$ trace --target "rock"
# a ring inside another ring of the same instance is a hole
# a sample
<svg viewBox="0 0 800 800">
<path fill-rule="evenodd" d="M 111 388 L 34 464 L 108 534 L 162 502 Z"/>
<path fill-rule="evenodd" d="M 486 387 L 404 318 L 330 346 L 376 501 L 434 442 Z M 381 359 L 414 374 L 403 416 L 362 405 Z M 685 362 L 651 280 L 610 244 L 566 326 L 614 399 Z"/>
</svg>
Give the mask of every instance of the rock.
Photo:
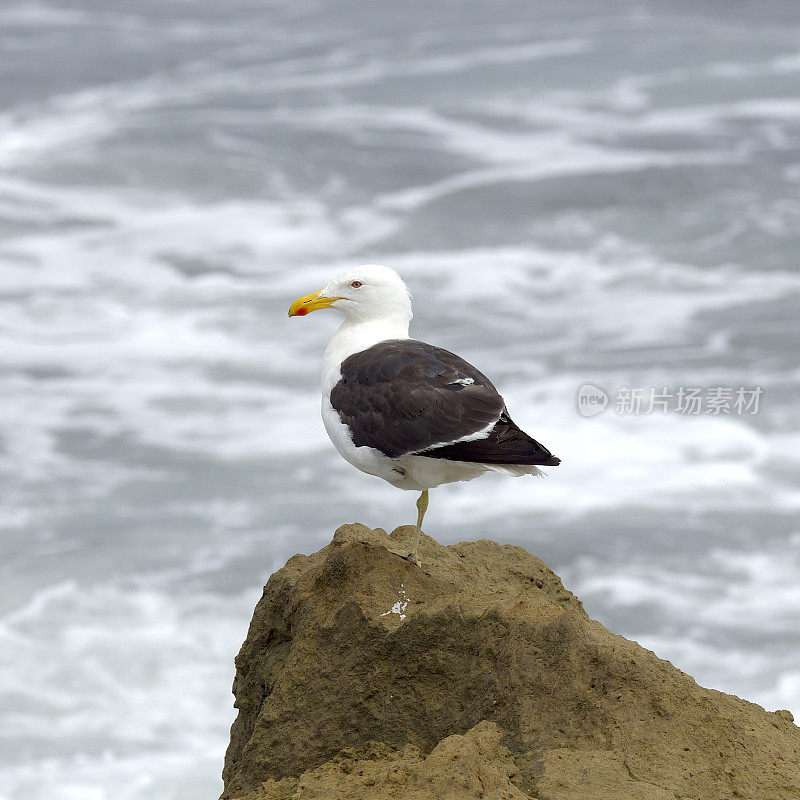
<svg viewBox="0 0 800 800">
<path fill-rule="evenodd" d="M 269 579 L 236 662 L 235 694 L 238 711 L 225 761 L 223 798 L 258 800 L 385 800 L 462 800 L 466 798 L 564 800 L 800 800 L 800 732 L 787 712 L 770 713 L 741 699 L 701 687 L 669 663 L 589 619 L 579 601 L 543 563 L 520 548 L 483 540 L 444 547 L 424 536 L 421 569 L 389 553 L 386 548 L 411 539 L 412 527 L 398 528 L 391 537 L 357 524 L 340 527 L 330 545 L 310 556 L 295 556 Z"/>
<path fill-rule="evenodd" d="M 380 743 L 372 743 L 356 748 L 349 748 L 318 768 L 304 772 L 300 777 L 266 781 L 260 788 L 247 796 L 247 800 L 289 800 L 293 798 L 313 798 L 341 800 L 389 800 L 400 798 L 407 800 L 527 800 L 528 796 L 510 781 L 516 770 L 511 754 L 501 743 L 503 734 L 496 724 L 484 721 L 463 735 L 452 735 L 442 740 L 426 758 L 415 745 L 406 745 L 399 751 Z"/>
</svg>

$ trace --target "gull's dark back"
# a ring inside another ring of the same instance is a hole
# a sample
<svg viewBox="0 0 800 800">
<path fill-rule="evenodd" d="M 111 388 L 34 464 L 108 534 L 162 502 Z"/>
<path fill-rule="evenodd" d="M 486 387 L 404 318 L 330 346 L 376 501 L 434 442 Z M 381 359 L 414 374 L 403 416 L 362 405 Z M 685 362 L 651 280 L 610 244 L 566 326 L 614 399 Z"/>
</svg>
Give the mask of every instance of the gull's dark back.
<svg viewBox="0 0 800 800">
<path fill-rule="evenodd" d="M 386 340 L 348 357 L 341 365 L 342 378 L 331 390 L 330 402 L 350 431 L 356 446 L 370 446 L 392 458 L 412 454 L 435 458 L 488 464 L 557 465 L 560 461 L 543 446 L 516 426 L 508 415 L 503 399 L 486 376 L 458 355 L 426 343 L 410 339 Z M 457 441 L 491 427 L 487 437 L 469 441 Z"/>
</svg>

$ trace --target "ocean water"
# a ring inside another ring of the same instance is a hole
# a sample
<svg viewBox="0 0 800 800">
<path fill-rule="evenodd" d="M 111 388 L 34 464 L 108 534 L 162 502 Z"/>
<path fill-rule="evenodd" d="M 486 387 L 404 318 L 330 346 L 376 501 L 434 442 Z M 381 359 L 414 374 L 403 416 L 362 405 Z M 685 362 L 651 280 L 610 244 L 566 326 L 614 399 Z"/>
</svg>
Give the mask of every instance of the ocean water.
<svg viewBox="0 0 800 800">
<path fill-rule="evenodd" d="M 426 531 L 444 543 L 486 537 L 524 546 L 547 561 L 603 624 L 642 643 L 707 685 L 800 715 L 800 9 L 795 2 L 639 1 L 392 3 L 160 0 L 6 0 L 0 7 L 0 797 L 4 800 L 179 800 L 216 796 L 232 711 L 233 660 L 264 582 L 290 555 L 321 548 L 342 521 L 384 527 L 413 522 L 415 497 L 353 470 L 334 453 L 319 420 L 318 375 L 322 349 L 338 321 L 333 313 L 288 320 L 286 307 L 345 267 L 376 261 L 399 269 L 415 295 L 414 335 L 458 352 L 492 376 L 514 417 L 564 461 L 544 479 L 483 478 L 432 491 Z M 629 388 L 677 393 L 680 387 L 761 389 L 758 413 L 620 413 Z M 606 392 L 608 407 L 592 417 L 579 413 L 577 391 L 587 383 Z"/>
</svg>

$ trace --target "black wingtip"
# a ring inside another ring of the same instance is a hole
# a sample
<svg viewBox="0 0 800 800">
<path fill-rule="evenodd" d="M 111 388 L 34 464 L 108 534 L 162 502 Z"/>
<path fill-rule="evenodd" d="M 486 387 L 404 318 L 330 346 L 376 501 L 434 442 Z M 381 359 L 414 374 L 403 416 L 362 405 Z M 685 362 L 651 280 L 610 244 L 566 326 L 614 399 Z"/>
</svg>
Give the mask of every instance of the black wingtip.
<svg viewBox="0 0 800 800">
<path fill-rule="evenodd" d="M 560 464 L 561 463 L 561 459 L 557 457 L 553 456 L 544 464 L 547 466 L 556 466 Z"/>
</svg>

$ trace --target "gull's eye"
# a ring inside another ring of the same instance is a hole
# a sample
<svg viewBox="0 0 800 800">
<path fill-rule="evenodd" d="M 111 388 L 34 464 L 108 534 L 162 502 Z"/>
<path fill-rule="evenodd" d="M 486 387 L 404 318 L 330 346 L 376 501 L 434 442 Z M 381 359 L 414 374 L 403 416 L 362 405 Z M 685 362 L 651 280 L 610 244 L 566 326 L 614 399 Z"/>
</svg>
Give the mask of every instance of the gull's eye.
<svg viewBox="0 0 800 800">
<path fill-rule="evenodd" d="M 361 281 L 355 280 L 350 283 L 351 288 L 359 288 L 363 285 Z"/>
</svg>

